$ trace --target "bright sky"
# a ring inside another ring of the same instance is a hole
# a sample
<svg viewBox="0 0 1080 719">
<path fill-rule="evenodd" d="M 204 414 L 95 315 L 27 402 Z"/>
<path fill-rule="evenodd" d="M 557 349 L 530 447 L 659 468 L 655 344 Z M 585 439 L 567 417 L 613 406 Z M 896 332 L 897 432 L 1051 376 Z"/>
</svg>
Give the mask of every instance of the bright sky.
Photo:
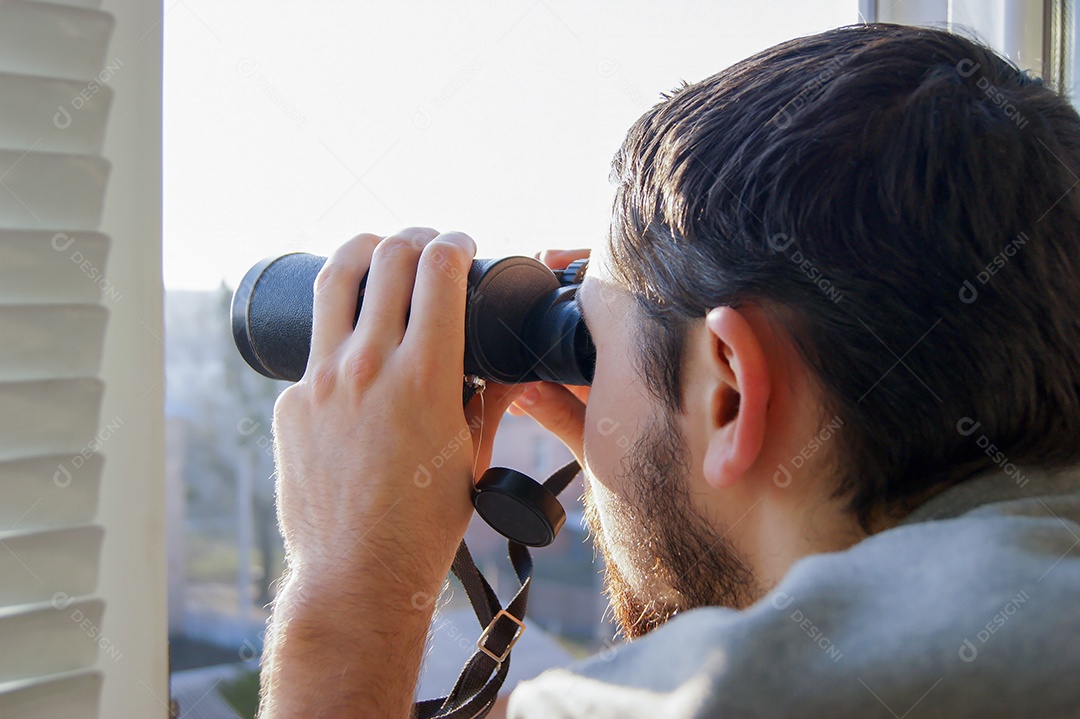
<svg viewBox="0 0 1080 719">
<path fill-rule="evenodd" d="M 605 235 L 611 198 L 607 167 L 628 126 L 667 89 L 706 77 L 759 50 L 786 39 L 857 21 L 857 0 L 602 2 L 559 0 L 444 2 L 268 2 L 264 0 L 175 0 L 165 16 L 164 278 L 167 288 L 209 289 L 224 280 L 234 287 L 248 267 L 265 256 L 300 250 L 324 255 L 358 232 L 388 233 L 411 224 L 466 231 L 477 240 L 480 256 L 530 254 L 540 249 L 588 246 Z"/>
</svg>

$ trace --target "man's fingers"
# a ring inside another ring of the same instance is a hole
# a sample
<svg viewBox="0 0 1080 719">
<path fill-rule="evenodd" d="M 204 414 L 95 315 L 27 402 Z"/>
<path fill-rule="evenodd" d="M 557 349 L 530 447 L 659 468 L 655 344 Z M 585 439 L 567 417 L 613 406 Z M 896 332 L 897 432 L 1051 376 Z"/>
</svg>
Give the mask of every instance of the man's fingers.
<svg viewBox="0 0 1080 719">
<path fill-rule="evenodd" d="M 476 249 L 475 244 L 468 235 L 458 232 L 447 232 L 439 235 L 426 245 L 421 255 L 412 296 L 412 310 L 402 349 L 416 356 L 422 367 L 442 366 L 450 376 L 460 379 L 464 350 L 465 313 L 467 278 Z"/>
<path fill-rule="evenodd" d="M 583 459 L 583 437 L 586 405 L 566 388 L 557 384 L 542 382 L 529 385 L 515 401 L 514 406 L 530 416 L 546 429 L 556 435 L 570 450 L 580 463 Z"/>
<path fill-rule="evenodd" d="M 536 258 L 552 269 L 563 269 L 576 260 L 589 258 L 590 254 L 590 250 L 586 249 L 575 249 L 573 250 L 545 250 L 537 254 Z"/>
<path fill-rule="evenodd" d="M 373 251 L 382 238 L 376 235 L 365 233 L 356 236 L 339 247 L 329 258 L 319 273 L 314 284 L 311 348 L 308 363 L 309 368 L 318 364 L 335 351 L 352 333 L 361 280 L 369 267 Z"/>
<path fill-rule="evenodd" d="M 356 332 L 361 341 L 373 343 L 385 347 L 393 347 L 399 344 L 404 333 L 413 291 L 418 259 L 427 243 L 439 234 L 435 229 L 423 227 L 415 227 L 402 230 L 385 238 L 376 246 L 371 261 L 371 267 L 365 289 L 365 294 Z"/>
</svg>

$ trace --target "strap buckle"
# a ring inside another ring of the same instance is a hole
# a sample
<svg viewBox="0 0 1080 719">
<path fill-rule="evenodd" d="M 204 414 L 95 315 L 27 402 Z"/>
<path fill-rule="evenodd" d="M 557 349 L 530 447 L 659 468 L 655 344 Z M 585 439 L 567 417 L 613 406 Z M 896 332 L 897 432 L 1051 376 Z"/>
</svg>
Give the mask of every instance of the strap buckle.
<svg viewBox="0 0 1080 719">
<path fill-rule="evenodd" d="M 505 660 L 516 643 L 526 628 L 524 623 L 504 609 L 500 609 L 499 611 L 485 629 L 477 640 L 477 648 L 488 656 L 498 664 L 501 665 Z M 499 620 L 504 617 L 507 618 L 517 625 L 513 636 L 501 655 L 495 653 L 486 647 L 486 642 Z"/>
</svg>

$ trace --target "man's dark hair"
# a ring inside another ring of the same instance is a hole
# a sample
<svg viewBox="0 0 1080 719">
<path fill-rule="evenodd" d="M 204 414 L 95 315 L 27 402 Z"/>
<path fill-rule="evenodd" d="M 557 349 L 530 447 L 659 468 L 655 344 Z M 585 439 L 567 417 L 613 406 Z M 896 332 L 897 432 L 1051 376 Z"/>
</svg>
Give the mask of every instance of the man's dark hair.
<svg viewBox="0 0 1080 719">
<path fill-rule="evenodd" d="M 1020 465 L 1054 467 L 1080 461 L 1080 194 L 1080 119 L 1068 101 L 984 46 L 942 30 L 877 24 L 838 29 L 775 46 L 699 83 L 683 87 L 647 112 L 631 129 L 612 166 L 617 190 L 609 249 L 616 278 L 633 293 L 645 318 L 640 357 L 644 381 L 671 410 L 682 408 L 681 368 L 685 335 L 710 307 L 755 301 L 779 316 L 822 390 L 825 411 L 844 423 L 829 448 L 841 481 L 835 496 L 850 496 L 850 507 L 865 527 L 877 509 L 896 509 L 990 467 Z"/>
</svg>

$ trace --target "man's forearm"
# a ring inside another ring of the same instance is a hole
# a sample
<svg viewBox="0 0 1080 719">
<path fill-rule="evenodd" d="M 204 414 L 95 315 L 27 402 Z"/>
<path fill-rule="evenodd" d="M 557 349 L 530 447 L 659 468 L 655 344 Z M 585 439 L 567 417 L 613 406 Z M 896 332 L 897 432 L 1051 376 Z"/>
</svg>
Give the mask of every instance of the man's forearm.
<svg viewBox="0 0 1080 719">
<path fill-rule="evenodd" d="M 259 719 L 282 719 L 288 717 L 409 717 L 432 611 L 439 584 L 421 589 L 419 585 L 408 587 L 377 565 L 363 575 L 367 587 L 380 587 L 377 598 L 369 590 L 359 592 L 301 583 L 298 577 L 289 578 L 275 602 L 262 668 L 262 704 Z M 424 596 L 425 602 L 415 601 L 414 596 Z"/>
<path fill-rule="evenodd" d="M 488 400 L 461 409 L 466 297 L 464 278 L 477 249 L 471 238 L 458 232 L 441 234 L 430 228 L 408 228 L 387 238 L 363 233 L 342 245 L 325 263 L 314 284 L 311 346 L 303 380 L 283 390 L 275 403 L 274 426 L 278 513 L 291 573 L 276 602 L 263 665 L 262 718 L 305 717 L 408 717 L 435 600 L 474 512 L 470 498 L 475 478 L 490 462 L 492 437 L 514 391 L 489 390 Z M 356 299 L 360 286 L 365 286 L 363 317 L 356 322 Z M 424 463 L 437 461 L 438 477 L 432 477 Z M 362 285 L 369 270 L 372 282 Z"/>
</svg>

